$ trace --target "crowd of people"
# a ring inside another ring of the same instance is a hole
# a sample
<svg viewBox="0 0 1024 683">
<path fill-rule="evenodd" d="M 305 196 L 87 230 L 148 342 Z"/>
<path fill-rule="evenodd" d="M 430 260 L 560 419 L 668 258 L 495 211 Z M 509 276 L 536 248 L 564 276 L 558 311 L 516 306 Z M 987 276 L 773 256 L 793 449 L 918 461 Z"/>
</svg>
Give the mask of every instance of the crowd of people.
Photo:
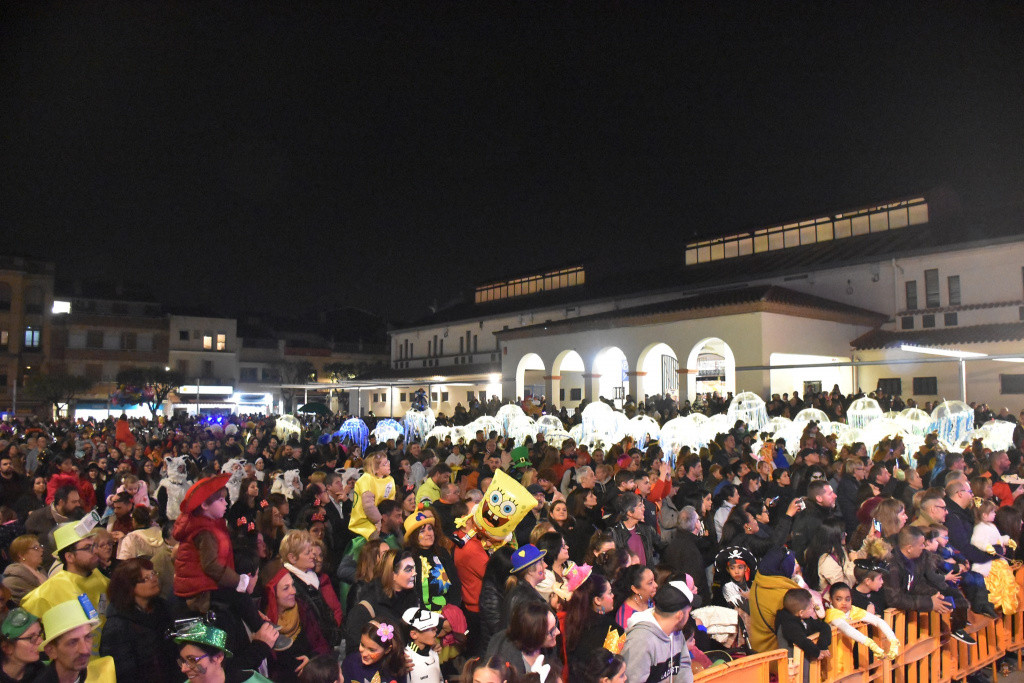
<svg viewBox="0 0 1024 683">
<path fill-rule="evenodd" d="M 665 453 L 655 440 L 640 447 L 629 438 L 603 447 L 546 442 L 543 433 L 521 444 L 480 431 L 464 444 L 439 439 L 356 443 L 333 436 L 339 417 L 308 418 L 300 433 L 283 433 L 269 416 L 127 420 L 12 420 L 0 424 L 0 559 L 3 572 L 0 681 L 192 681 L 359 682 L 683 682 L 713 663 L 781 647 L 800 648 L 810 658 L 827 658 L 830 626 L 864 643 L 878 656 L 896 657 L 902 646 L 880 618 L 885 608 L 950 614 L 951 636 L 969 644 L 968 612 L 991 616 L 1020 609 L 1008 561 L 1018 557 L 1024 507 L 1020 428 L 1009 451 L 990 452 L 978 442 L 961 452 L 944 452 L 933 435 L 918 452 L 907 454 L 899 438 L 884 439 L 870 453 L 863 443 L 844 446 L 810 422 L 797 444 L 777 443 L 740 423 L 697 452 Z M 869 620 L 886 634 L 880 642 L 870 641 L 849 623 Z M 648 400 L 631 408 L 671 414 L 663 399 Z M 840 418 L 848 397 L 827 395 L 830 414 Z M 795 404 L 774 396 L 770 408 L 780 414 Z M 702 397 L 701 409 L 721 400 Z"/>
</svg>

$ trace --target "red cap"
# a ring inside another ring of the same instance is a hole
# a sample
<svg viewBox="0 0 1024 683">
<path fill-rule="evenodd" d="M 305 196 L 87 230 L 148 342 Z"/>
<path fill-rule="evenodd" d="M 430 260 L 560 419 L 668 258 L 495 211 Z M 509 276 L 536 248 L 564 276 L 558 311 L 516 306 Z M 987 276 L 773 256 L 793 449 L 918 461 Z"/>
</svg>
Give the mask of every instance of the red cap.
<svg viewBox="0 0 1024 683">
<path fill-rule="evenodd" d="M 228 482 L 231 476 L 230 474 L 221 474 L 211 477 L 201 479 L 193 484 L 186 493 L 180 505 L 180 510 L 182 514 L 190 514 L 201 505 L 210 497 L 222 489 L 226 488 Z"/>
</svg>

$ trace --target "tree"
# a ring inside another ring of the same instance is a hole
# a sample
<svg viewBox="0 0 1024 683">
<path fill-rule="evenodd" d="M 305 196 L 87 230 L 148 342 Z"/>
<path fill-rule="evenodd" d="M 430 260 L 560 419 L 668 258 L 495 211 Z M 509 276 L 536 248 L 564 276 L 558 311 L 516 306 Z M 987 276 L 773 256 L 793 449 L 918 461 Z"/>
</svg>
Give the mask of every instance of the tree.
<svg viewBox="0 0 1024 683">
<path fill-rule="evenodd" d="M 119 386 L 117 390 L 111 395 L 111 399 L 116 403 L 127 405 L 144 403 L 150 410 L 155 420 L 160 407 L 169 394 L 177 390 L 185 381 L 184 375 L 177 371 L 164 369 L 158 366 L 125 369 L 118 373 L 116 380 Z"/>
<path fill-rule="evenodd" d="M 38 373 L 30 376 L 26 385 L 26 392 L 30 396 L 44 401 L 50 406 L 56 406 L 59 412 L 62 406 L 66 406 L 69 417 L 71 415 L 73 402 L 75 398 L 89 391 L 93 386 L 93 382 L 84 376 L 74 375 L 59 372 L 54 374 L 44 373 Z"/>
<path fill-rule="evenodd" d="M 370 373 L 380 370 L 384 367 L 382 363 L 372 363 L 362 362 L 354 363 L 334 362 L 324 365 L 324 371 L 329 374 L 331 381 L 337 382 L 357 379 Z"/>
</svg>

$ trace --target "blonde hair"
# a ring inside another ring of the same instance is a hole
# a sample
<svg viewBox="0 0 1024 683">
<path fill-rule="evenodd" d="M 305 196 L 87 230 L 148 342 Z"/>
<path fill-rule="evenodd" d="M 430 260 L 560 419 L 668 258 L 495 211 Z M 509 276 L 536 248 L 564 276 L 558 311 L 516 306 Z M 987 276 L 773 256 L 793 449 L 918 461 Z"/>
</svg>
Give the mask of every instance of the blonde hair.
<svg viewBox="0 0 1024 683">
<path fill-rule="evenodd" d="M 30 549 L 39 543 L 38 537 L 33 534 L 24 534 L 14 539 L 11 543 L 9 548 L 10 556 L 16 562 L 20 562 Z"/>
<path fill-rule="evenodd" d="M 363 467 L 364 473 L 371 475 L 372 477 L 377 478 L 377 472 L 383 460 L 387 458 L 386 453 L 380 452 L 376 452 L 368 455 L 363 459 Z"/>
<path fill-rule="evenodd" d="M 985 514 L 997 511 L 999 506 L 991 500 L 974 498 L 974 519 L 976 523 L 982 522 Z"/>
<path fill-rule="evenodd" d="M 313 541 L 310 533 L 306 530 L 294 530 L 287 533 L 281 541 L 279 552 L 280 558 L 286 562 L 290 562 L 290 556 L 295 555 L 297 558 L 307 546 L 312 545 Z"/>
</svg>

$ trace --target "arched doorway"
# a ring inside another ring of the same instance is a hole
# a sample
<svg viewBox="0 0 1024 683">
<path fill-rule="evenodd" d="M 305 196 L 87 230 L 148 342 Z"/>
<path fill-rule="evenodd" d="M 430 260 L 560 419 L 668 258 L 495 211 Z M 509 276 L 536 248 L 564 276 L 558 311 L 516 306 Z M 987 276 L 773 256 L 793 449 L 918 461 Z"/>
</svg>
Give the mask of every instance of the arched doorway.
<svg viewBox="0 0 1024 683">
<path fill-rule="evenodd" d="M 521 358 L 518 364 L 516 374 L 516 400 L 525 399 L 532 396 L 539 397 L 545 393 L 545 366 L 540 356 L 535 353 L 528 353 Z"/>
<path fill-rule="evenodd" d="M 625 355 L 619 347 L 607 347 L 599 352 L 595 357 L 592 370 L 593 374 L 599 376 L 597 383 L 597 395 L 595 399 L 601 397 L 615 401 L 616 406 L 621 407 L 629 390 L 629 366 Z"/>
<path fill-rule="evenodd" d="M 552 375 L 561 379 L 552 381 L 554 396 L 549 397 L 549 404 L 553 403 L 559 407 L 564 406 L 574 410 L 584 398 L 584 362 L 579 353 L 574 350 L 564 350 L 557 355 L 552 365 Z"/>
<path fill-rule="evenodd" d="M 726 342 L 719 338 L 713 337 L 698 342 L 691 350 L 687 360 L 687 398 L 692 401 L 698 393 L 716 392 L 723 397 L 730 392 L 735 393 L 735 357 L 732 350 Z"/>
<path fill-rule="evenodd" d="M 637 372 L 642 373 L 638 378 L 638 392 L 637 401 L 643 401 L 645 395 L 650 396 L 668 394 L 675 400 L 679 400 L 680 392 L 678 371 L 679 367 L 677 355 L 671 347 L 664 343 L 656 343 L 649 346 L 640 354 L 637 364 Z"/>
</svg>

